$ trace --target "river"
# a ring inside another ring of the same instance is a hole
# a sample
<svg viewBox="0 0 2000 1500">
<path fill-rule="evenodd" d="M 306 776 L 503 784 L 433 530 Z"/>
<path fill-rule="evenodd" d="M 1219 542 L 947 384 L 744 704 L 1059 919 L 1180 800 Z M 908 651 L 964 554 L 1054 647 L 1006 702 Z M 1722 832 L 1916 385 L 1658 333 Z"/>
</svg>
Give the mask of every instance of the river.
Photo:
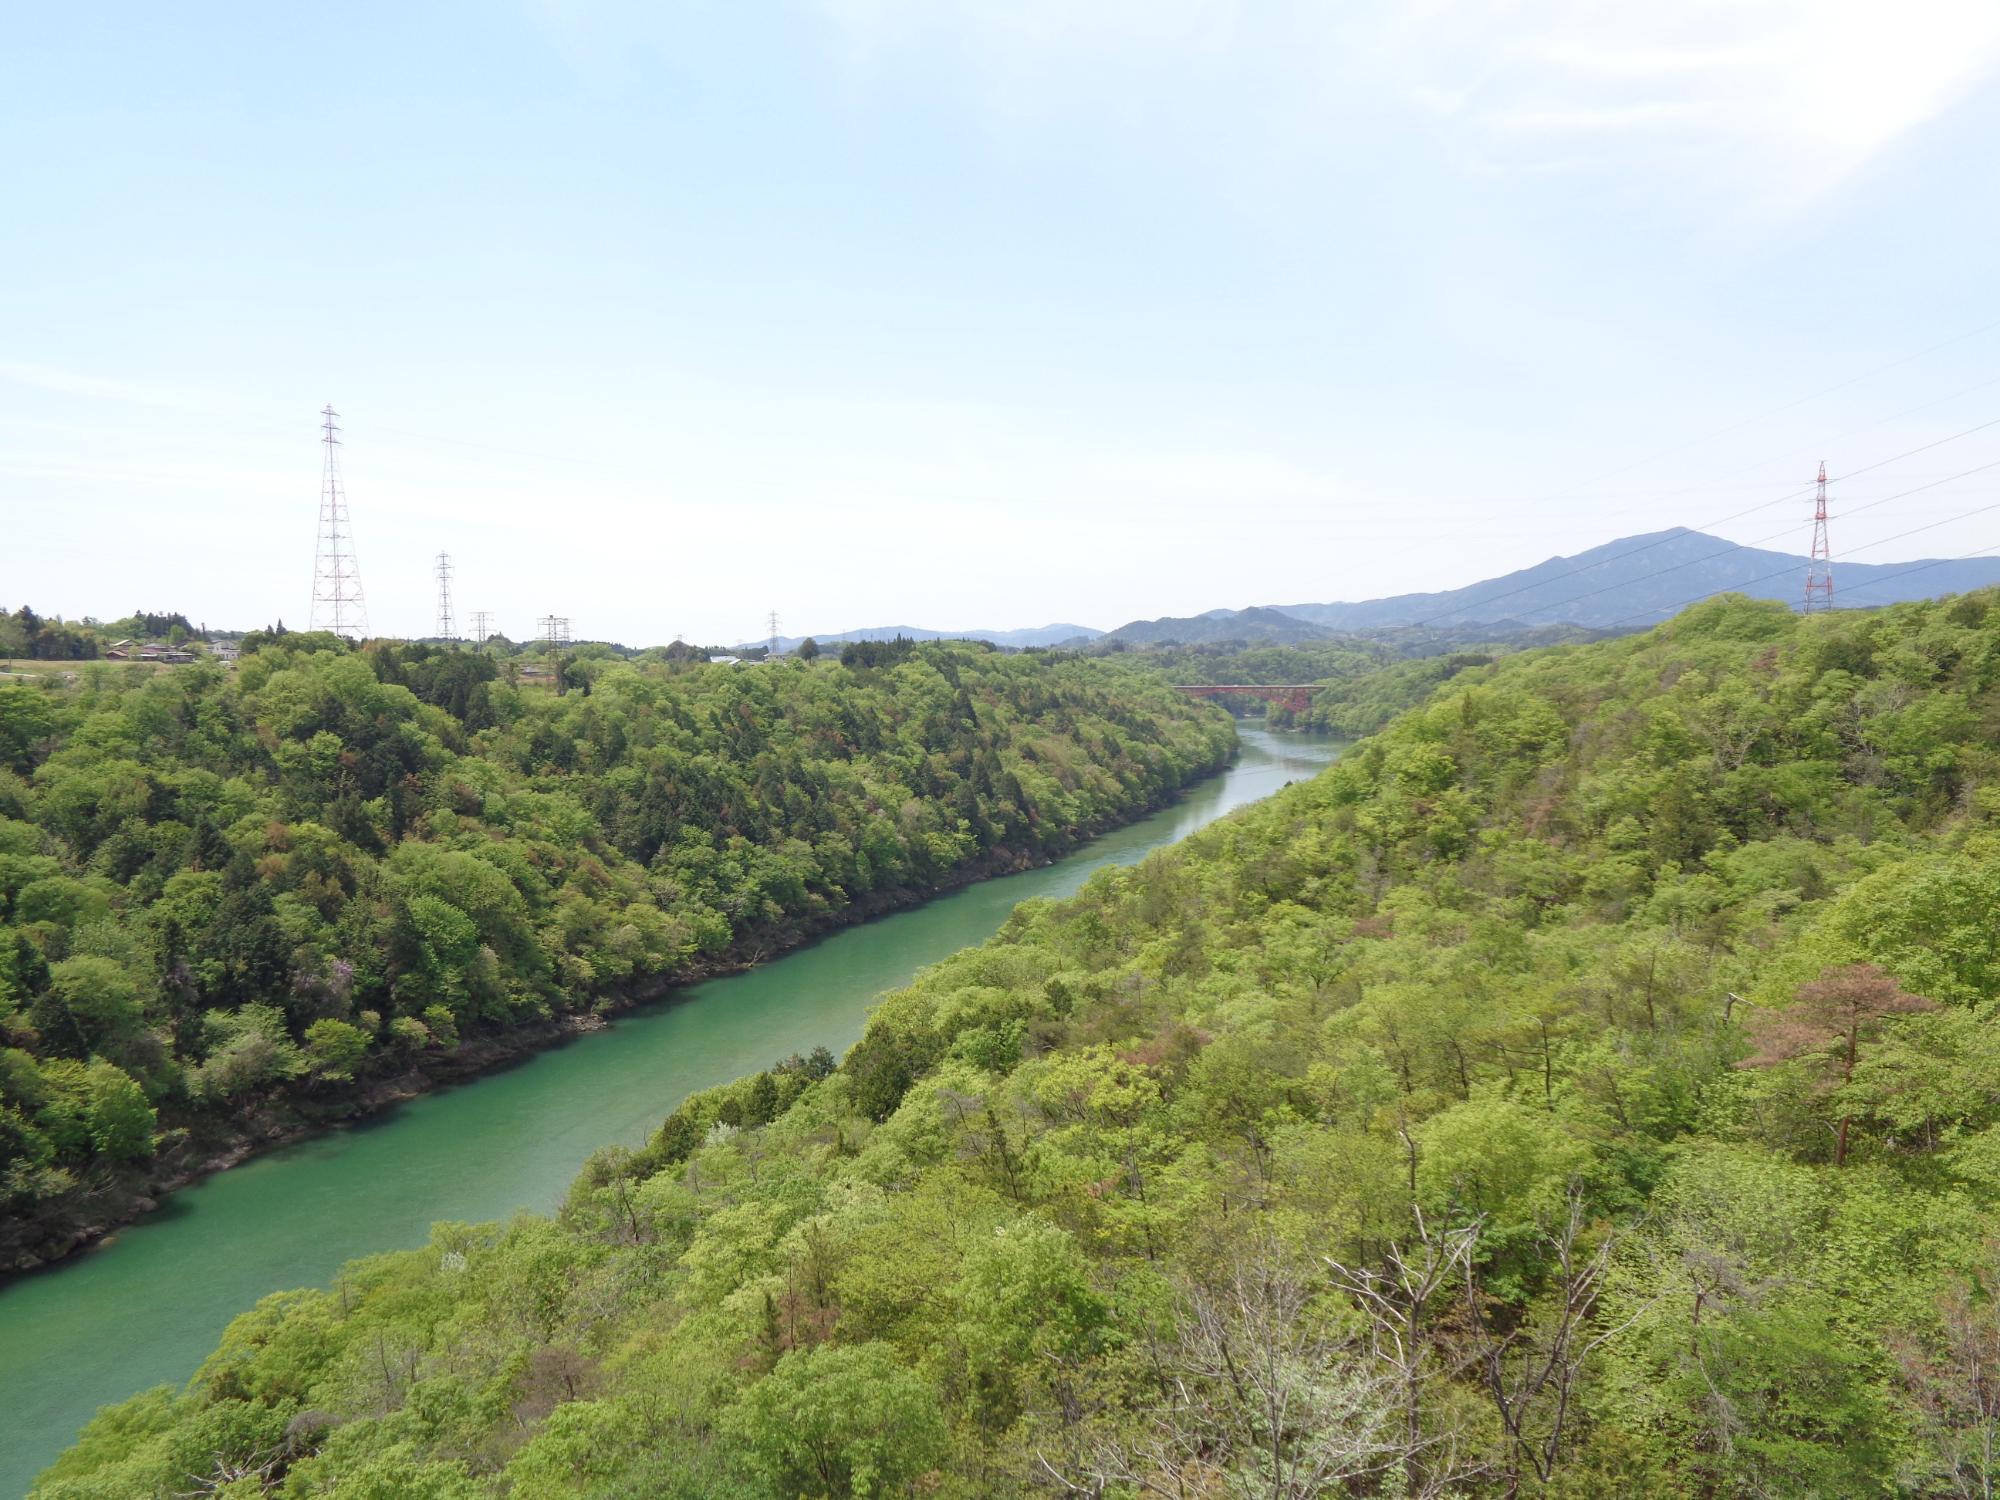
<svg viewBox="0 0 2000 1500">
<path fill-rule="evenodd" d="M 0 1494 L 19 1496 L 100 1406 L 190 1375 L 233 1317 L 273 1290 L 328 1283 L 344 1260 L 424 1243 L 436 1220 L 483 1221 L 556 1206 L 586 1155 L 607 1143 L 639 1144 L 682 1097 L 822 1044 L 839 1054 L 859 1037 L 867 1011 L 882 992 L 905 985 L 919 969 L 992 936 L 1018 901 L 1072 894 L 1095 869 L 1130 862 L 1337 759 L 1342 741 L 1242 727 L 1239 760 L 1165 810 L 1094 840 L 1054 865 L 969 886 L 921 907 L 844 930 L 756 969 L 697 985 L 495 1074 L 406 1103 L 381 1116 L 251 1160 L 169 1197 L 162 1208 L 88 1253 L 0 1288 Z"/>
</svg>

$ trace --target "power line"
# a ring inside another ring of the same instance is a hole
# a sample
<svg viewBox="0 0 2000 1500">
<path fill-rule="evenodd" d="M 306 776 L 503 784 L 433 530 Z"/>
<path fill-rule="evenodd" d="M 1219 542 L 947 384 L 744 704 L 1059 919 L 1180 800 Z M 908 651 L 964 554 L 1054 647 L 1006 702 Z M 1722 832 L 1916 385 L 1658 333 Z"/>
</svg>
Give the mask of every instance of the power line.
<svg viewBox="0 0 2000 1500">
<path fill-rule="evenodd" d="M 1666 545 L 1677 538 L 1671 532 L 1621 553 L 1532 582 L 1498 594 L 1486 595 L 1462 605 L 1448 609 L 1437 615 L 1415 622 L 1417 628 L 1429 627 L 1475 608 L 1483 607 L 1543 587 L 1567 577 L 1573 577 Z M 1842 482 L 1867 474 L 1917 455 L 1996 427 L 2000 427 L 1999 417 L 1835 477 L 1834 482 Z M 1699 523 L 1689 530 L 1700 532 L 1813 493 L 1812 487 L 1808 486 L 1745 508 L 1726 516 Z M 1947 482 L 1980 470 L 1969 470 L 1941 482 Z M 1530 613 L 1571 601 L 1558 601 L 1557 605 L 1536 606 Z M 1737 550 L 1737 546 L 1756 546 L 1757 541 L 1730 547 L 1724 550 Z M 1898 494 L 1887 499 L 1904 498 Z M 1869 504 L 1887 503 L 1881 500 Z M 1712 556 L 1724 555 L 1719 552 Z M 1918 492 L 1913 490 L 1903 494 Z"/>
<path fill-rule="evenodd" d="M 1729 544 L 1713 552 L 1675 564 L 1669 567 L 1656 570 L 1647 576 L 1651 578 L 1663 577 L 1672 572 L 1718 559 L 1733 552 L 1747 550 L 1787 535 L 1796 530 L 1796 526 L 1788 526 L 1780 530 L 1746 543 Z M 1912 495 L 1942 486 L 1973 475 L 2000 467 L 2000 459 L 1935 481 L 1872 501 L 1841 514 L 1842 519 Z M 1522 613 L 1531 614 L 1559 608 L 1613 591 L 1630 587 L 1631 580 L 1621 580 L 1600 588 L 1541 605 L 1530 606 Z M 1767 579 L 1761 578 L 1733 587 L 1748 587 Z M 1766 575 L 1766 578 L 1778 577 L 1796 570 L 1789 568 L 1783 572 Z M 1647 549 L 1634 549 L 1634 553 L 1620 554 L 1620 558 L 1604 560 L 1608 563 Z M 1605 565 L 1601 563 L 1591 565 L 1592 568 Z M 1420 626 L 1431 622 L 1418 622 Z M 1638 617 L 1629 615 L 1626 619 Z"/>
<path fill-rule="evenodd" d="M 1685 495 L 1728 488 L 1762 488 L 1765 481 L 1745 482 L 1735 477 L 1769 467 L 1780 460 L 1766 457 L 1751 464 L 1733 467 L 1706 480 L 1663 491 L 1651 489 L 1628 491 L 1621 495 L 1604 493 L 1598 499 L 1639 498 L 1648 502 L 1646 506 L 1625 508 L 1620 514 L 1636 514 L 1649 511 L 1659 502 Z M 1931 398 L 1847 431 L 1844 436 L 1853 437 L 2000 384 L 2000 376 L 1994 376 L 1940 397 Z M 1532 503 L 1531 500 L 1516 498 L 1503 503 Z M 1832 476 L 1833 483 L 1852 476 Z"/>
<path fill-rule="evenodd" d="M 2000 544 L 1994 544 L 1953 558 L 1935 559 L 1870 580 L 1867 584 L 1861 585 L 1858 591 L 1863 591 L 1908 575 L 1927 571 L 1933 568 L 1966 561 L 1989 554 L 2000 549 Z M 1843 605 L 1842 608 L 1857 609 L 1876 606 Z"/>
<path fill-rule="evenodd" d="M 1604 472 L 1565 491 L 1541 497 L 1545 499 L 1565 499 L 1601 481 L 1659 461 L 1701 443 L 1737 432 L 1793 410 L 1884 372 L 1914 361 L 1942 349 L 2000 327 L 2000 318 L 1907 355 L 1858 373 L 1793 401 L 1730 425 L 1686 440 L 1645 459 L 1638 460 Z"/>
<path fill-rule="evenodd" d="M 1641 611 L 1610 622 L 1613 626 L 1651 616 L 1670 615 L 1692 604 L 1719 594 L 1741 591 L 1778 578 L 1794 575 L 1796 570 L 1794 566 L 1725 588 L 1709 591 L 1670 606 Z M 2000 509 L 2000 500 L 1960 514 L 1877 539 L 1850 550 L 1848 556 L 1947 525 Z M 1864 592 L 1879 582 L 1887 582 L 1887 577 L 1855 586 L 1855 592 Z M 1914 573 L 1937 563 L 1933 562 L 1906 570 Z M 1965 559 L 1942 559 L 1935 562 L 1945 562 Z"/>
<path fill-rule="evenodd" d="M 601 460 L 574 455 L 559 455 L 476 440 L 460 439 L 396 428 L 379 428 L 378 432 L 388 436 L 396 436 L 421 442 L 480 450 L 535 460 L 568 468 L 577 467 L 593 468 L 609 473 L 629 474 L 633 471 L 627 467 L 605 463 Z"/>
</svg>

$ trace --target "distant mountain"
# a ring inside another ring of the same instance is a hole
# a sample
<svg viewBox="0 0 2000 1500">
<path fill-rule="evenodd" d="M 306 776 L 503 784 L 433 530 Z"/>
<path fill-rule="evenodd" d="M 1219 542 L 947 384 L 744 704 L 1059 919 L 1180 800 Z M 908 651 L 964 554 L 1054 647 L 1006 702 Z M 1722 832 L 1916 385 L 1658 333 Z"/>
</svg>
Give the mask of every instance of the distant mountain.
<svg viewBox="0 0 2000 1500">
<path fill-rule="evenodd" d="M 909 626 L 871 627 L 836 633 L 816 634 L 810 637 L 823 647 L 855 641 L 891 640 L 899 636 L 914 640 L 952 639 L 985 641 L 999 646 L 1015 648 L 1083 644 L 1096 640 L 1106 632 L 1091 627 L 1065 623 L 1055 623 L 1039 627 L 1005 630 L 940 630 Z M 777 638 L 782 652 L 793 652 L 808 636 L 781 636 Z M 742 642 L 739 649 L 768 645 L 768 638 Z"/>
<path fill-rule="evenodd" d="M 1215 609 L 1193 617 L 1173 617 L 1129 622 L 1102 638 L 1104 642 L 1144 646 L 1170 642 L 1191 645 L 1241 641 L 1258 644 L 1290 644 L 1327 638 L 1340 632 L 1266 606 L 1240 610 Z"/>
<path fill-rule="evenodd" d="M 1105 632 L 1096 628 L 1067 623 L 1053 623 L 1040 627 L 1005 630 L 974 629 L 943 633 L 951 638 L 986 641 L 999 646 L 1022 648 L 1034 646 L 1045 647 L 1087 643 L 1101 637 Z"/>
<path fill-rule="evenodd" d="M 1104 643 L 1129 645 L 1296 644 L 1342 635 L 1432 627 L 1439 642 L 1536 638 L 1560 628 L 1637 629 L 1656 623 L 1705 595 L 1731 590 L 1793 604 L 1800 600 L 1808 560 L 1802 556 L 1736 545 L 1686 527 L 1627 537 L 1458 589 L 1358 601 L 1214 609 L 1198 615 L 1131 621 L 1109 633 L 1061 622 L 1033 629 L 943 631 L 913 626 L 885 626 L 815 636 L 822 646 L 895 637 L 973 639 L 1013 648 Z M 2000 584 L 2000 558 L 1856 564 L 1834 559 L 1836 606 L 1864 607 L 1939 596 Z M 781 650 L 794 651 L 804 637 L 779 637 Z"/>
<path fill-rule="evenodd" d="M 1801 598 L 1807 557 L 1734 545 L 1721 538 L 1682 528 L 1629 537 L 1455 590 L 1394 596 L 1365 601 L 1274 606 L 1272 611 L 1339 632 L 1382 629 L 1432 622 L 1456 629 L 1475 624 L 1530 626 L 1643 627 L 1669 617 L 1698 597 L 1729 590 L 1794 604 Z M 1924 560 L 1871 564 L 1834 561 L 1835 604 L 1858 607 L 1946 595 L 2000 583 L 2000 559 Z"/>
</svg>

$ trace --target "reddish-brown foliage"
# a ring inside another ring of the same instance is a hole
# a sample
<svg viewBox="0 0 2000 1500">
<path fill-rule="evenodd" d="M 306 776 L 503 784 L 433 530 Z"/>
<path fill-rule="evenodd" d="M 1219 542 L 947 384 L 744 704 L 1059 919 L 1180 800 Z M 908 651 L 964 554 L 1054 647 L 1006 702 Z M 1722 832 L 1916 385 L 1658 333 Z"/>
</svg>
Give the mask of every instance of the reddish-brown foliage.
<svg viewBox="0 0 2000 1500">
<path fill-rule="evenodd" d="M 1825 1062 L 1827 1087 L 1851 1081 L 1862 1041 L 1874 1039 L 1887 1019 L 1936 1009 L 1934 1000 L 1904 992 L 1895 980 L 1871 963 L 1825 968 L 1818 980 L 1800 986 L 1791 1005 L 1758 1013 L 1747 1027 L 1757 1047 L 1739 1066 L 1768 1067 L 1818 1055 Z M 1835 1166 L 1845 1165 L 1851 1117 L 1842 1115 L 1837 1128 Z"/>
</svg>

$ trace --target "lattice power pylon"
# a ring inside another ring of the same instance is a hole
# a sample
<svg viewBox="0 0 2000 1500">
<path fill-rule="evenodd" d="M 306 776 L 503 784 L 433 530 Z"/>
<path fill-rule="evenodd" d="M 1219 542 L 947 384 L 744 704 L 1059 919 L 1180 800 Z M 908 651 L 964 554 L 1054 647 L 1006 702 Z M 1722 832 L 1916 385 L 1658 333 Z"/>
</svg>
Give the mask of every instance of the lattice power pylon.
<svg viewBox="0 0 2000 1500">
<path fill-rule="evenodd" d="M 1818 470 L 1813 538 L 1805 587 L 1803 608 L 1805 612 L 1832 608 L 1833 594 L 1833 577 L 1828 536 L 1828 504 L 1826 467 L 1823 460 Z"/>
<path fill-rule="evenodd" d="M 323 410 L 324 467 L 309 629 L 326 629 L 343 636 L 365 637 L 367 630 L 366 608 L 338 460 L 341 441 L 336 413 L 329 403 Z"/>
<path fill-rule="evenodd" d="M 475 644 L 484 644 L 492 634 L 491 626 L 492 612 L 484 610 L 473 611 L 473 633 L 472 638 Z"/>
<path fill-rule="evenodd" d="M 436 555 L 435 569 L 438 585 L 436 635 L 441 641 L 450 642 L 456 640 L 450 583 L 452 569 L 448 553 L 441 551 Z"/>
<path fill-rule="evenodd" d="M 541 618 L 537 623 L 541 642 L 547 653 L 553 673 L 555 689 L 559 696 L 566 690 L 563 663 L 564 655 L 571 643 L 570 618 L 550 615 Z"/>
</svg>

